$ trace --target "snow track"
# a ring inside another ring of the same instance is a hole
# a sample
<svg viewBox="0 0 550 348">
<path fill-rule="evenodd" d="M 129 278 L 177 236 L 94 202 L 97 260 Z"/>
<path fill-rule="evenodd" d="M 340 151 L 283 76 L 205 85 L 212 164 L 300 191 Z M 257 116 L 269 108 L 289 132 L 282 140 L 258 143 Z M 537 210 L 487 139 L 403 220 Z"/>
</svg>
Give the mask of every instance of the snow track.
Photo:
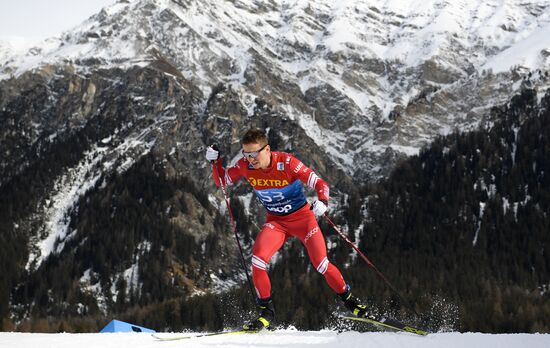
<svg viewBox="0 0 550 348">
<path fill-rule="evenodd" d="M 372 333 L 345 332 L 340 334 L 334 331 L 311 331 L 280 330 L 268 333 L 207 337 L 186 340 L 161 342 L 154 339 L 150 334 L 140 333 L 69 334 L 0 333 L 0 347 L 23 348 L 40 347 L 71 348 L 76 347 L 83 348 L 94 347 L 111 348 L 130 347 L 134 348 L 203 347 L 216 348 L 263 347 L 267 348 L 332 347 L 360 348 L 369 347 L 402 348 L 461 348 L 465 347 L 472 348 L 498 347 L 503 348 L 545 348 L 550 347 L 550 334 L 493 334 L 471 333 L 437 333 L 422 337 L 403 333 L 376 332 Z M 182 334 L 161 334 L 165 336 L 177 336 Z"/>
</svg>

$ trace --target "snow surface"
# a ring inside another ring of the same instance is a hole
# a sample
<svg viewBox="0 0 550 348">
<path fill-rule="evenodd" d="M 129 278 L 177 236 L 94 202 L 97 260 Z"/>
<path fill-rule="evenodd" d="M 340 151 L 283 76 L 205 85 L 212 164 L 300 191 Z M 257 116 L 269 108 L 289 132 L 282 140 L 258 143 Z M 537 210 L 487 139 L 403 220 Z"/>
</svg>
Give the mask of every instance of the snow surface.
<svg viewBox="0 0 550 348">
<path fill-rule="evenodd" d="M 218 347 L 230 348 L 235 347 L 294 348 L 301 347 L 322 347 L 361 348 L 370 347 L 399 348 L 403 347 L 410 348 L 485 348 L 489 347 L 510 348 L 545 348 L 550 347 L 550 334 L 492 334 L 470 333 L 439 333 L 426 336 L 416 336 L 405 333 L 376 332 L 370 333 L 346 332 L 340 334 L 334 331 L 313 331 L 279 330 L 274 332 L 249 335 L 217 336 L 175 341 L 158 341 L 146 333 L 60 334 L 0 333 L 0 347 L 21 348 L 40 347 L 71 348 L 75 347 L 84 348 L 90 347 L 115 348 L 126 347 L 139 348 L 192 347 L 196 348 L 205 347 L 213 348 Z M 177 336 L 182 334 L 159 334 L 163 336 Z"/>
</svg>

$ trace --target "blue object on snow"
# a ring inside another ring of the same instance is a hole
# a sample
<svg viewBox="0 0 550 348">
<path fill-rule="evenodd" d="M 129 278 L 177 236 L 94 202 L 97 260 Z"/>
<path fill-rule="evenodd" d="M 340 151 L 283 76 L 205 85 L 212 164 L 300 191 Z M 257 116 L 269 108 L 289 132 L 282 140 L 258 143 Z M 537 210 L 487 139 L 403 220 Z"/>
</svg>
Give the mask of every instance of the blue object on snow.
<svg viewBox="0 0 550 348">
<path fill-rule="evenodd" d="M 157 331 L 150 329 L 146 328 L 136 325 L 117 320 L 113 320 L 103 328 L 100 332 L 101 333 L 127 332 L 139 332 L 154 333 Z"/>
</svg>

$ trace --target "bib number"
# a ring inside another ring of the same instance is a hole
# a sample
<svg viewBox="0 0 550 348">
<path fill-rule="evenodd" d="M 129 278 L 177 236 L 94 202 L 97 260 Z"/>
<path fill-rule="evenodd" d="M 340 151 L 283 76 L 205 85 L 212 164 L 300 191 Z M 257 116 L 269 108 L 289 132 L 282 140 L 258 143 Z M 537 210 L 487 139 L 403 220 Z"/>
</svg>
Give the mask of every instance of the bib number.
<svg viewBox="0 0 550 348">
<path fill-rule="evenodd" d="M 260 199 L 265 203 L 270 203 L 284 200 L 285 198 L 282 192 L 277 191 L 273 192 L 267 192 L 257 191 Z"/>
</svg>

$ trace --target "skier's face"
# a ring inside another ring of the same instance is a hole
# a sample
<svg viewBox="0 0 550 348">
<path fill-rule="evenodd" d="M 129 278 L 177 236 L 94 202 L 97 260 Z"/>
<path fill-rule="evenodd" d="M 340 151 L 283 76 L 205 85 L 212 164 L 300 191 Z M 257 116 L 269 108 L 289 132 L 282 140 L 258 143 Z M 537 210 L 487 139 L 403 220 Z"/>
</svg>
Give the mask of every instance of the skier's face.
<svg viewBox="0 0 550 348">
<path fill-rule="evenodd" d="M 247 160 L 253 167 L 255 169 L 265 169 L 269 167 L 270 163 L 271 156 L 270 147 L 268 144 L 251 143 L 247 144 L 242 144 L 242 151 L 243 155 Z"/>
</svg>

